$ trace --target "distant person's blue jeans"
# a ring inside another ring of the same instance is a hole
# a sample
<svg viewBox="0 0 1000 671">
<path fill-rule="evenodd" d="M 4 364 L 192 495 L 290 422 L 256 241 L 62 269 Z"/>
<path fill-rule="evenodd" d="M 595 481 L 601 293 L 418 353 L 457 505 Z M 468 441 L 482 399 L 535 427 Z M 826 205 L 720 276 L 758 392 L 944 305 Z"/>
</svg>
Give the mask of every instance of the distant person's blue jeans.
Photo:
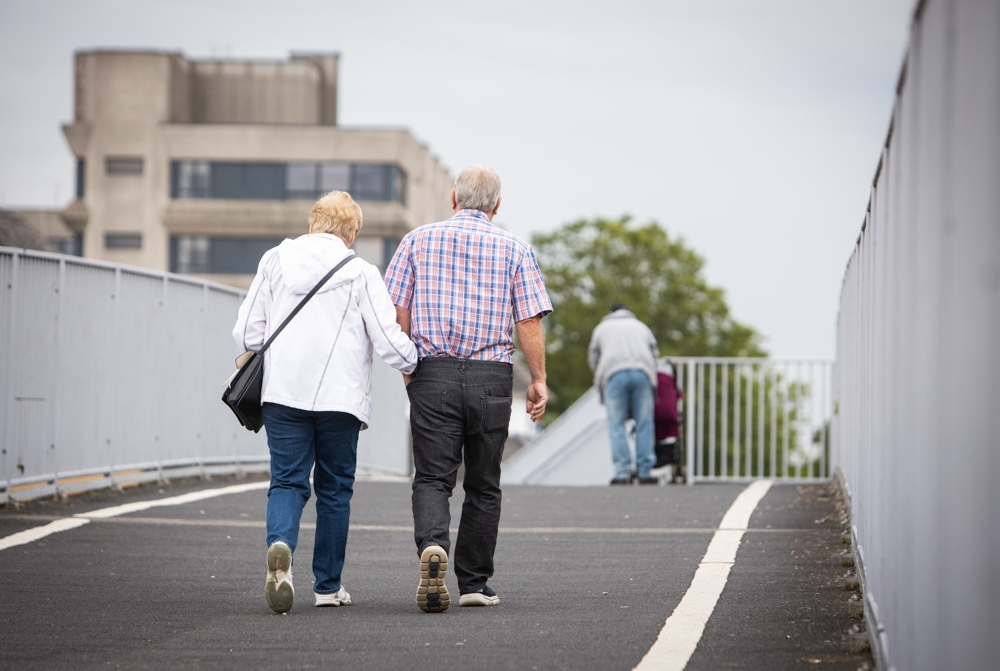
<svg viewBox="0 0 1000 671">
<path fill-rule="evenodd" d="M 344 565 L 357 456 L 357 444 L 361 421 L 353 415 L 340 412 L 312 412 L 266 402 L 262 408 L 270 455 L 271 475 L 266 517 L 267 545 L 283 540 L 294 552 L 297 544 L 302 511 L 310 495 L 309 476 L 315 462 L 314 481 L 317 517 L 313 557 L 314 591 L 320 594 L 332 594 L 341 587 L 341 575 Z"/>
<path fill-rule="evenodd" d="M 654 447 L 654 397 L 653 388 L 648 377 L 644 371 L 637 369 L 626 369 L 614 373 L 605 384 L 604 397 L 607 414 L 612 454 L 616 478 L 629 478 L 631 471 L 631 455 L 626 435 L 625 422 L 631 417 L 636 423 L 636 468 L 640 478 L 650 477 L 650 471 L 655 462 Z"/>
</svg>

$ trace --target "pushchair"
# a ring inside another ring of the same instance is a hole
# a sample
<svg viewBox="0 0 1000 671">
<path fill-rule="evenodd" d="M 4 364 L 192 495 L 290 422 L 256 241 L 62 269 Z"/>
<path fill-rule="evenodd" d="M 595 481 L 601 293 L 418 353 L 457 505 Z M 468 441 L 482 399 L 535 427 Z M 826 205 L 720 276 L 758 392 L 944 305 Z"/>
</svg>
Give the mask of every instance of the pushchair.
<svg viewBox="0 0 1000 671">
<path fill-rule="evenodd" d="M 663 468 L 670 465 L 670 482 L 685 482 L 685 471 L 681 463 L 681 434 L 683 423 L 678 404 L 683 397 L 683 392 L 677 385 L 675 367 L 669 362 L 662 362 L 657 374 L 658 382 L 654 409 L 655 445 L 656 460 L 653 468 Z"/>
</svg>

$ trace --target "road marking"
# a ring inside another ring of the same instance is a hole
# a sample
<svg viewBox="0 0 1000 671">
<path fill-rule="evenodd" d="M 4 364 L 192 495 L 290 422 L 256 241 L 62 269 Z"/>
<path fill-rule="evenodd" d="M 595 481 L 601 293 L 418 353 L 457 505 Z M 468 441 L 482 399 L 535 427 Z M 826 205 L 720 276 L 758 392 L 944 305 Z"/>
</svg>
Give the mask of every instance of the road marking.
<svg viewBox="0 0 1000 671">
<path fill-rule="evenodd" d="M 0 550 L 24 544 L 30 543 L 55 533 L 79 527 L 89 523 L 90 520 L 85 519 L 67 518 L 62 518 L 51 522 L 45 525 L 26 530 L 9 535 L 0 539 Z"/>
<path fill-rule="evenodd" d="M 33 542 L 52 534 L 82 526 L 93 520 L 100 520 L 149 509 L 155 507 L 179 505 L 224 495 L 266 489 L 270 483 L 265 481 L 199 491 L 173 497 L 130 503 L 96 510 L 75 515 L 73 517 L 56 520 L 46 525 L 15 533 L 0 539 L 0 550 Z"/>
<path fill-rule="evenodd" d="M 653 645 L 633 671 L 682 671 L 695 651 L 705 627 L 724 588 L 742 538 L 754 509 L 772 485 L 772 481 L 756 481 L 740 493 L 727 512 L 714 535 L 689 587 L 681 601 L 667 620 Z"/>
</svg>

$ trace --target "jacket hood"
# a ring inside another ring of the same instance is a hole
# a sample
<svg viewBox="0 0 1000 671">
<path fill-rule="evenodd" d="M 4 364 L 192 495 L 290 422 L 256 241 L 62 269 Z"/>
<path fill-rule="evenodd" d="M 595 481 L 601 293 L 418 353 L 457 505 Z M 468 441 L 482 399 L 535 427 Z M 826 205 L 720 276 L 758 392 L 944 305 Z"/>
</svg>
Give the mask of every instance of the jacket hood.
<svg viewBox="0 0 1000 671">
<path fill-rule="evenodd" d="M 283 280 L 292 294 L 306 294 L 335 266 L 349 254 L 349 250 L 341 239 L 334 234 L 305 234 L 295 239 L 286 239 L 279 246 L 277 251 Z M 350 282 L 359 275 L 362 269 L 359 262 L 351 262 L 346 265 L 329 280 L 319 292 L 321 293 Z"/>
</svg>

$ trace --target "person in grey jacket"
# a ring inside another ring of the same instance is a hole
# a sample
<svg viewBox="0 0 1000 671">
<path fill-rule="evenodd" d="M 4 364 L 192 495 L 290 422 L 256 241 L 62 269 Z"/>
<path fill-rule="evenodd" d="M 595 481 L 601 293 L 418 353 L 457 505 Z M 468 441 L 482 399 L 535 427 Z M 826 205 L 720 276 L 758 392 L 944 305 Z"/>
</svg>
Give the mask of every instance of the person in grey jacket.
<svg viewBox="0 0 1000 671">
<path fill-rule="evenodd" d="M 658 480 L 649 473 L 655 461 L 654 446 L 654 392 L 657 382 L 658 345 L 652 331 L 637 318 L 627 306 L 616 303 L 593 332 L 588 351 L 589 365 L 595 376 L 595 383 L 606 407 L 615 475 L 611 485 L 624 485 L 631 481 L 632 460 L 626 436 L 625 423 L 630 417 L 636 422 L 636 467 L 640 484 L 657 484 Z"/>
</svg>

